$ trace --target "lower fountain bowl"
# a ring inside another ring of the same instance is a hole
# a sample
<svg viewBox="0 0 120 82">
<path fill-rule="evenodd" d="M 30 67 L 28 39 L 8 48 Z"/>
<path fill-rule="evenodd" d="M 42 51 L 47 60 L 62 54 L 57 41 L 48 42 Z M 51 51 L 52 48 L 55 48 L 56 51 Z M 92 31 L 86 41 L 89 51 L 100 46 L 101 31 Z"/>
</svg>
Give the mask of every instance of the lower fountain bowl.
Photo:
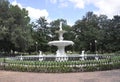
<svg viewBox="0 0 120 82">
<path fill-rule="evenodd" d="M 64 46 L 73 45 L 75 43 L 72 41 L 62 40 L 64 41 L 51 41 L 47 44 L 49 45 L 60 46 Z"/>
</svg>

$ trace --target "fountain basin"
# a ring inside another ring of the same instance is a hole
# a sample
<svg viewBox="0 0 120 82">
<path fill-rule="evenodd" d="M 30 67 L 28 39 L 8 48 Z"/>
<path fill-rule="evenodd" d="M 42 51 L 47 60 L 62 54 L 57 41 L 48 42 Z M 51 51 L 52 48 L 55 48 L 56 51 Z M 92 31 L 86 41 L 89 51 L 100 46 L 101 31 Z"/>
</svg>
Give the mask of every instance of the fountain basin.
<svg viewBox="0 0 120 82">
<path fill-rule="evenodd" d="M 59 47 L 58 48 L 58 50 L 56 52 L 56 60 L 59 61 L 64 61 L 68 60 L 68 57 L 65 52 L 65 46 L 72 45 L 74 44 L 73 41 L 61 40 L 57 41 L 52 41 L 47 44 L 52 45 Z"/>
<path fill-rule="evenodd" d="M 61 41 L 51 41 L 47 44 L 49 45 L 60 46 L 64 46 L 73 45 L 74 44 L 73 41 L 63 40 Z"/>
</svg>

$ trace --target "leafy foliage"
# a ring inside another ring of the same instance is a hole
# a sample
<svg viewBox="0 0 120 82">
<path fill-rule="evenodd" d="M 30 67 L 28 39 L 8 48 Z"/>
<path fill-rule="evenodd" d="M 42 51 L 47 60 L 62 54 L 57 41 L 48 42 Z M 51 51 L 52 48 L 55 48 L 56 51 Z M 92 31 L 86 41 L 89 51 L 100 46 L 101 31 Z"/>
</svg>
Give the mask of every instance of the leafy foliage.
<svg viewBox="0 0 120 82">
<path fill-rule="evenodd" d="M 11 51 L 28 52 L 35 52 L 37 47 L 37 51 L 40 50 L 44 52 L 50 52 L 54 53 L 55 52 L 57 48 L 54 46 L 48 46 L 48 44 L 47 44 L 49 41 L 58 40 L 58 34 L 55 33 L 56 30 L 59 30 L 59 23 L 62 22 L 63 22 L 63 30 L 65 30 L 68 32 L 64 34 L 64 39 L 67 40 L 72 40 L 75 44 L 72 46 L 70 46 L 66 47 L 66 51 L 69 50 L 81 53 L 82 50 L 84 50 L 88 53 L 96 53 L 97 50 L 99 52 L 97 53 L 114 52 L 119 52 L 120 48 L 120 16 L 118 15 L 114 16 L 112 19 L 108 19 L 106 15 L 97 15 L 92 12 L 87 12 L 86 14 L 82 19 L 76 20 L 75 24 L 73 26 L 69 26 L 67 23 L 67 20 L 63 19 L 60 19 L 54 20 L 49 23 L 48 23 L 46 18 L 44 17 L 40 17 L 36 22 L 30 23 L 30 19 L 28 15 L 28 11 L 24 8 L 21 9 L 20 7 L 16 5 L 16 6 L 11 5 L 7 0 L 0 0 L 0 51 L 10 53 Z M 37 45 L 36 43 L 37 41 Z"/>
<path fill-rule="evenodd" d="M 96 71 L 110 70 L 113 69 L 120 69 L 120 56 L 113 56 L 111 57 L 106 59 L 94 60 L 86 60 L 70 61 L 64 61 L 60 62 L 54 61 L 27 61 L 13 60 L 0 58 L 1 66 L 0 64 L 0 69 L 3 70 L 21 71 L 24 72 L 47 72 L 52 73 L 50 72 L 54 73 L 73 72 L 81 72 Z M 1 64 L 4 63 L 6 64 Z"/>
<path fill-rule="evenodd" d="M 31 25 L 29 24 L 30 20 L 29 16 L 28 18 L 28 13 L 25 8 L 22 9 L 17 6 L 18 5 L 14 6 L 10 4 L 9 3 L 7 0 L 1 0 L 0 3 L 0 7 L 1 5 L 0 10 L 0 36 L 1 36 L 0 41 L 0 46 L 1 50 L 3 50 L 5 52 L 10 52 L 11 50 L 16 51 L 14 50 L 19 51 L 23 51 L 27 50 L 27 48 L 31 45 L 32 41 L 31 34 L 30 35 L 31 31 Z"/>
</svg>

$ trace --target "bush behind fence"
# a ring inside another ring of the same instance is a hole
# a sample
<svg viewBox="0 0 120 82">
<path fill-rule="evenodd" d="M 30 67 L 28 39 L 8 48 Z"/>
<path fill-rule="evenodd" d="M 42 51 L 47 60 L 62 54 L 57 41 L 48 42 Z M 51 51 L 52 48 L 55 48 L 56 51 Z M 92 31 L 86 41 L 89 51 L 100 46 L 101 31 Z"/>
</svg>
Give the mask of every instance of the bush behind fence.
<svg viewBox="0 0 120 82">
<path fill-rule="evenodd" d="M 54 61 L 24 61 L 16 60 L 12 60 L 5 58 L 0 58 L 0 70 L 10 70 L 15 71 L 30 72 L 41 72 L 54 73 L 69 72 L 81 72 L 96 71 L 110 70 L 113 69 L 120 69 L 120 56 L 112 56 L 114 57 L 110 57 L 106 59 L 94 60 L 87 60 L 71 61 L 60 61 L 62 62 Z"/>
</svg>

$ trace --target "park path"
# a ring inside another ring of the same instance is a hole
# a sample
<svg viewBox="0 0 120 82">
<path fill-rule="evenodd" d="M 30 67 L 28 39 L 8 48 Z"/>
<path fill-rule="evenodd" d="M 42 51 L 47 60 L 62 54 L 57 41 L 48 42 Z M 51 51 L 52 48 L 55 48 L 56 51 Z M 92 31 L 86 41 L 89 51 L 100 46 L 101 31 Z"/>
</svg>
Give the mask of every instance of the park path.
<svg viewBox="0 0 120 82">
<path fill-rule="evenodd" d="M 109 71 L 105 71 L 91 72 L 87 72 L 71 73 L 34 73 L 28 72 L 30 73 L 26 72 L 18 72 L 4 71 L 0 71 L 0 82 L 120 82 L 120 70 L 111 70 Z"/>
</svg>

